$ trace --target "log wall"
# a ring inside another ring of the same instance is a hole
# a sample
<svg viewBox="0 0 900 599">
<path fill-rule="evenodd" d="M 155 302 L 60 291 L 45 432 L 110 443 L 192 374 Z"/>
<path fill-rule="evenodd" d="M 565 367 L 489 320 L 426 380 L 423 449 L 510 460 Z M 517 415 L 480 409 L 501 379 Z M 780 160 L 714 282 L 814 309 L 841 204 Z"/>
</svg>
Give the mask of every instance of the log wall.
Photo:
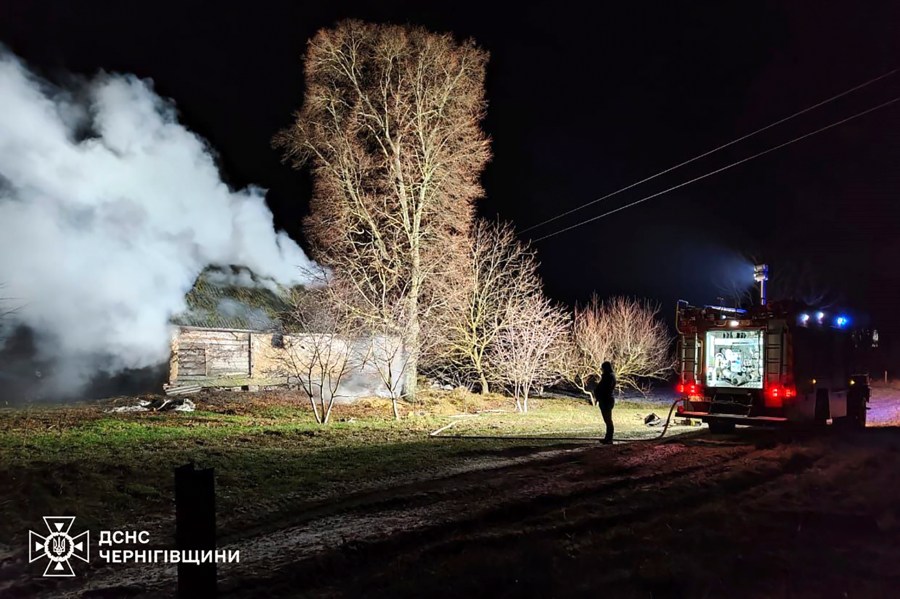
<svg viewBox="0 0 900 599">
<path fill-rule="evenodd" d="M 303 356 L 316 341 L 317 335 L 282 336 L 261 332 L 180 327 L 173 338 L 169 386 L 198 385 L 209 388 L 279 386 L 300 382 L 297 377 L 302 375 L 294 365 L 307 361 Z M 371 355 L 372 349 L 366 342 L 351 343 L 337 339 L 334 351 L 351 354 L 354 366 L 344 379 L 339 394 L 338 401 L 351 401 L 357 397 L 390 395 L 371 360 L 367 361 L 364 356 Z"/>
</svg>

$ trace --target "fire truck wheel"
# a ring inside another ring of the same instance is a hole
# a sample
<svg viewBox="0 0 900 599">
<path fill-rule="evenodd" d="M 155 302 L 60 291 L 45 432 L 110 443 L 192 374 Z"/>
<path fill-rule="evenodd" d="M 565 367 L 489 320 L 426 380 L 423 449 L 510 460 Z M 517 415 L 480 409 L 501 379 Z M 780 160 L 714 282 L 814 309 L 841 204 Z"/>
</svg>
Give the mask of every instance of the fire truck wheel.
<svg viewBox="0 0 900 599">
<path fill-rule="evenodd" d="M 734 432 L 735 428 L 735 423 L 726 421 L 714 421 L 709 421 L 709 429 L 711 433 L 716 434 L 726 434 Z"/>
</svg>

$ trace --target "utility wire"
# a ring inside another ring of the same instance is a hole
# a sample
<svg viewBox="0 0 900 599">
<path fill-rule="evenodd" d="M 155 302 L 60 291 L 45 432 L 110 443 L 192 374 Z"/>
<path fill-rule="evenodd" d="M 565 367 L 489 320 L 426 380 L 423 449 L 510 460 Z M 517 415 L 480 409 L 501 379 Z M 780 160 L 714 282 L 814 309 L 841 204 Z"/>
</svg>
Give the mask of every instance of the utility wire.
<svg viewBox="0 0 900 599">
<path fill-rule="evenodd" d="M 712 154 L 749 138 L 813 110 L 897 73 L 899 69 L 894 69 L 884 74 L 842 92 L 756 130 L 664 170 L 596 199 L 531 226 L 520 232 L 525 233 L 619 194 Z"/>
<path fill-rule="evenodd" d="M 630 203 L 549 234 L 534 240 L 534 243 L 542 241 L 626 209 L 669 192 L 686 186 L 697 181 L 704 179 L 769 153 L 860 117 L 900 101 L 900 96 L 893 99 L 820 128 L 737 161 L 715 170 L 663 190 Z"/>
</svg>

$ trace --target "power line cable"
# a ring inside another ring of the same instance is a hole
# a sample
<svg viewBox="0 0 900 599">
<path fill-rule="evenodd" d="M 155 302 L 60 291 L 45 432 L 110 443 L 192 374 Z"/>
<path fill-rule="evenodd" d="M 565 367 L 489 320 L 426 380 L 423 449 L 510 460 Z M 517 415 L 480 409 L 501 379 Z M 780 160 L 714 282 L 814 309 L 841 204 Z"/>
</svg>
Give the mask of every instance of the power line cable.
<svg viewBox="0 0 900 599">
<path fill-rule="evenodd" d="M 756 130 L 664 170 L 596 199 L 531 226 L 520 232 L 525 233 L 607 199 L 680 168 L 772 128 L 863 88 L 897 73 L 899 69 L 894 69 L 884 74 L 842 92 Z"/>
<path fill-rule="evenodd" d="M 707 173 L 632 202 L 599 215 L 585 220 L 534 240 L 535 243 L 545 240 L 628 208 L 709 177 L 807 138 L 865 115 L 900 101 L 900 96 L 893 99 L 823 127 L 767 149 Z"/>
</svg>

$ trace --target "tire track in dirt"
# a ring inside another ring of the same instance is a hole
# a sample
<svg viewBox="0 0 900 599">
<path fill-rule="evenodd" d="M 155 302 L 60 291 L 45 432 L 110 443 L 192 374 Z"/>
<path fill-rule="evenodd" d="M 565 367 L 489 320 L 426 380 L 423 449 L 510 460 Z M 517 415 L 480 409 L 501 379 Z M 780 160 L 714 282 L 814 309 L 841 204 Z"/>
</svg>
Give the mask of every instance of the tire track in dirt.
<svg viewBox="0 0 900 599">
<path fill-rule="evenodd" d="M 598 449 L 594 446 L 548 451 L 518 457 L 499 468 L 474 470 L 432 480 L 359 495 L 340 501 L 304 510 L 299 522 L 276 531 L 244 536 L 219 546 L 242 551 L 242 563 L 219 566 L 222 580 L 264 575 L 287 565 L 319 558 L 323 554 L 383 538 L 442 525 L 455 526 L 454 522 L 492 509 L 499 503 L 505 505 L 543 495 L 563 482 L 575 493 L 582 484 L 583 470 L 588 468 L 592 477 L 600 476 L 612 487 L 626 485 L 635 480 L 635 469 L 648 467 L 654 460 L 646 456 L 645 445 L 616 446 L 618 459 L 590 459 L 586 467 L 584 454 L 607 454 L 607 448 Z M 126 588 L 156 589 L 171 582 L 175 568 L 117 568 L 94 572 L 89 586 L 93 589 Z M 656 459 L 685 451 L 677 446 L 658 444 L 664 454 Z M 665 474 L 652 472 L 640 478 L 653 480 Z M 473 512 L 471 505 L 481 506 Z"/>
<path fill-rule="evenodd" d="M 277 560 L 275 556 L 299 554 L 301 558 L 345 542 L 352 542 L 363 532 L 407 527 L 417 516 L 427 520 L 427 507 L 459 492 L 484 486 L 485 472 L 512 468 L 524 464 L 545 464 L 549 467 L 572 461 L 572 456 L 590 449 L 593 445 L 558 444 L 547 447 L 517 448 L 495 452 L 480 453 L 463 465 L 440 470 L 437 477 L 433 471 L 426 473 L 435 478 L 364 491 L 345 496 L 296 505 L 294 517 L 284 515 L 273 523 L 222 536 L 219 540 L 219 547 L 240 550 L 250 564 Z M 126 592 L 132 596 L 137 590 L 150 591 L 171 585 L 175 575 L 175 568 L 166 566 L 147 568 L 128 564 L 124 565 L 93 567 L 86 585 L 71 591 L 60 591 L 59 596 L 79 597 L 85 592 Z M 280 543 L 258 542 L 269 538 L 279 538 Z M 12 592 L 22 590 L 21 596 L 31 596 L 27 590 L 12 588 Z M 233 564 L 219 566 L 220 571 L 228 571 Z M 502 483 L 503 478 L 495 478 L 495 483 Z M 296 537 L 289 536 L 296 531 L 301 531 Z"/>
<path fill-rule="evenodd" d="M 36 579 L 27 573 L 26 553 L 20 551 L 12 555 L 1 564 L 0 596 L 27 597 L 52 592 L 57 596 L 80 597 L 83 592 L 113 588 L 112 596 L 117 596 L 116 589 L 130 596 L 142 589 L 150 589 L 172 584 L 175 574 L 175 569 L 164 565 L 148 568 L 129 564 L 105 565 L 94 560 L 84 575 L 75 580 L 51 579 Z M 249 538 L 344 512 L 350 513 L 366 509 L 367 505 L 392 504 L 394 495 L 421 487 L 424 481 L 410 482 L 410 477 L 398 477 L 393 479 L 378 481 L 383 485 L 345 495 L 327 496 L 315 501 L 295 502 L 291 513 L 277 512 L 266 515 L 273 520 L 264 526 L 253 526 L 219 537 L 219 545 L 224 546 Z M 459 465 L 424 471 L 425 484 L 432 483 L 439 489 L 443 481 L 462 480 L 483 476 L 480 472 L 535 461 L 569 461 L 568 455 L 586 450 L 589 446 L 561 443 L 549 445 L 526 447 L 513 447 L 477 452 L 473 450 L 471 457 L 463 457 Z M 145 528 L 169 529 L 173 523 L 168 520 L 158 526 L 152 521 L 145 522 Z M 159 534 L 150 536 L 159 539 L 165 535 Z"/>
<path fill-rule="evenodd" d="M 630 526 L 636 522 L 651 522 L 655 525 L 655 517 L 660 515 L 659 499 L 663 496 L 667 515 L 682 508 L 696 506 L 699 500 L 710 494 L 708 488 L 704 488 L 705 479 L 714 478 L 731 470 L 734 465 L 753 452 L 745 452 L 713 467 L 703 466 L 682 470 L 672 474 L 685 475 L 689 478 L 651 488 L 646 484 L 667 478 L 669 473 L 640 480 L 641 485 L 616 485 L 617 496 L 604 498 L 607 506 L 620 505 L 627 498 L 632 499 L 635 492 L 647 494 L 638 496 L 639 503 L 631 502 L 627 509 L 620 511 L 601 510 L 597 515 L 598 502 L 590 500 L 606 489 L 602 485 L 578 494 L 568 496 L 576 502 L 565 509 L 567 524 L 561 526 L 553 522 L 544 523 L 560 506 L 551 506 L 543 513 L 517 523 L 529 527 L 526 532 L 503 529 L 480 535 L 476 534 L 466 537 L 465 542 L 490 542 L 503 543 L 507 535 L 522 540 L 543 535 L 549 532 L 563 534 L 586 527 L 610 529 L 621 526 Z M 747 490 L 776 482 L 784 476 L 801 472 L 811 467 L 823 456 L 809 457 L 766 463 L 766 472 L 742 473 L 716 480 L 717 501 L 727 499 L 721 495 L 740 494 Z M 673 491 L 688 491 L 677 496 Z"/>
<path fill-rule="evenodd" d="M 221 587 L 237 595 L 253 596 L 260 585 L 281 584 L 283 592 L 308 586 L 307 580 L 318 579 L 317 572 L 342 570 L 384 555 L 431 556 L 460 551 L 474 544 L 501 544 L 508 539 L 537 538 L 555 530 L 559 535 L 586 525 L 605 526 L 614 520 L 637 521 L 653 509 L 652 502 L 639 509 L 632 505 L 631 514 L 593 514 L 599 497 L 616 498 L 612 505 L 643 489 L 668 489 L 710 474 L 709 459 L 714 459 L 715 473 L 721 473 L 758 449 L 746 443 L 697 447 L 673 440 L 664 443 L 620 445 L 609 448 L 556 449 L 518 457 L 501 467 L 471 471 L 393 488 L 361 493 L 337 502 L 304 507 L 302 515 L 280 530 L 234 535 L 221 547 L 241 550 L 242 563 L 220 565 Z M 172 585 L 175 568 L 117 568 L 95 573 L 89 586 L 95 590 L 137 588 L 149 591 Z M 562 529 L 552 523 L 560 509 L 568 511 L 571 523 Z M 529 536 L 523 536 L 520 529 L 524 520 L 533 528 Z"/>
<path fill-rule="evenodd" d="M 697 485 L 697 478 L 709 476 L 712 471 L 717 475 L 727 473 L 731 466 L 754 453 L 751 448 L 715 465 L 712 470 L 706 465 L 686 470 L 681 469 L 662 474 L 633 478 L 630 484 L 612 484 L 621 496 L 611 505 L 618 505 L 622 499 L 670 474 L 678 475 L 671 484 L 657 485 L 647 499 L 622 511 L 569 519 L 565 525 L 559 525 L 559 517 L 550 524 L 540 525 L 540 520 L 558 510 L 562 497 L 552 497 L 551 505 L 547 504 L 548 497 L 537 497 L 525 502 L 511 513 L 507 508 L 502 507 L 480 517 L 397 537 L 371 546 L 356 547 L 353 557 L 336 556 L 334 566 L 341 571 L 352 570 L 378 555 L 400 555 L 405 563 L 384 568 L 393 571 L 414 564 L 425 567 L 420 563 L 445 562 L 472 549 L 502 552 L 506 548 L 537 542 L 548 535 L 560 537 L 572 532 L 605 528 L 608 534 L 644 521 L 644 526 L 657 526 L 660 515 L 660 498 L 667 498 L 669 509 L 693 508 L 709 491 Z M 722 481 L 720 490 L 730 495 L 777 478 L 791 472 L 798 472 L 810 467 L 819 457 L 791 458 L 781 461 L 758 457 L 749 461 L 767 462 L 764 471 Z M 583 501 L 595 509 L 597 496 L 609 490 L 610 485 L 601 483 L 575 497 L 576 502 Z M 377 570 L 360 576 L 365 579 L 366 594 L 379 594 L 373 587 L 377 587 L 382 578 Z M 676 501 L 670 500 L 673 489 L 680 489 L 684 491 Z M 397 589 L 389 584 L 385 592 L 392 595 Z M 520 516 L 527 513 L 538 514 L 524 519 Z M 328 595 L 332 591 L 324 587 L 321 594 Z M 344 588 L 352 597 L 354 587 Z M 329 566 L 320 563 L 318 567 L 330 570 Z"/>
<path fill-rule="evenodd" d="M 547 512 L 581 499 L 591 500 L 599 494 L 631 490 L 637 485 L 655 485 L 668 478 L 677 479 L 682 476 L 708 469 L 705 464 L 697 464 L 695 460 L 688 460 L 687 465 L 677 461 L 668 463 L 669 467 L 639 475 L 630 468 L 615 476 L 605 476 L 594 468 L 591 479 L 586 482 L 580 480 L 585 465 L 579 463 L 569 464 L 569 470 L 558 472 L 548 480 L 539 480 L 537 485 L 524 485 L 502 497 L 490 492 L 483 498 L 468 496 L 438 505 L 430 504 L 425 512 L 405 512 L 375 515 L 375 521 L 388 525 L 380 529 L 373 529 L 371 534 L 348 538 L 334 548 L 319 555 L 310 555 L 294 552 L 283 564 L 290 564 L 294 574 L 303 577 L 303 560 L 312 569 L 330 568 L 324 564 L 334 556 L 339 563 L 345 553 L 385 554 L 389 555 L 417 548 L 424 550 L 434 541 L 444 542 L 448 539 L 459 538 L 488 525 L 514 524 L 536 510 Z M 630 463 L 641 464 L 645 470 L 653 467 L 652 455 L 646 455 L 649 446 L 644 446 L 639 450 L 633 448 L 626 453 L 625 460 L 609 462 L 613 464 Z M 546 465 L 521 467 L 493 473 L 507 481 L 523 479 L 523 469 L 529 478 L 534 478 L 537 471 L 546 470 Z M 720 468 L 753 451 L 752 447 L 728 448 L 729 456 L 721 456 Z M 490 502 L 484 510 L 466 512 L 461 518 L 457 510 L 477 503 L 479 499 Z M 417 525 L 390 526 L 397 523 L 383 519 L 402 519 L 411 516 L 417 518 Z M 686 449 L 675 446 L 665 452 L 668 458 L 684 453 Z M 300 531 L 284 531 L 288 536 Z M 568 480 L 574 473 L 577 481 Z M 486 539 L 480 538 L 474 542 L 481 543 Z M 449 546 L 448 551 L 455 551 L 454 546 Z M 344 569 L 335 565 L 335 569 Z"/>
</svg>

